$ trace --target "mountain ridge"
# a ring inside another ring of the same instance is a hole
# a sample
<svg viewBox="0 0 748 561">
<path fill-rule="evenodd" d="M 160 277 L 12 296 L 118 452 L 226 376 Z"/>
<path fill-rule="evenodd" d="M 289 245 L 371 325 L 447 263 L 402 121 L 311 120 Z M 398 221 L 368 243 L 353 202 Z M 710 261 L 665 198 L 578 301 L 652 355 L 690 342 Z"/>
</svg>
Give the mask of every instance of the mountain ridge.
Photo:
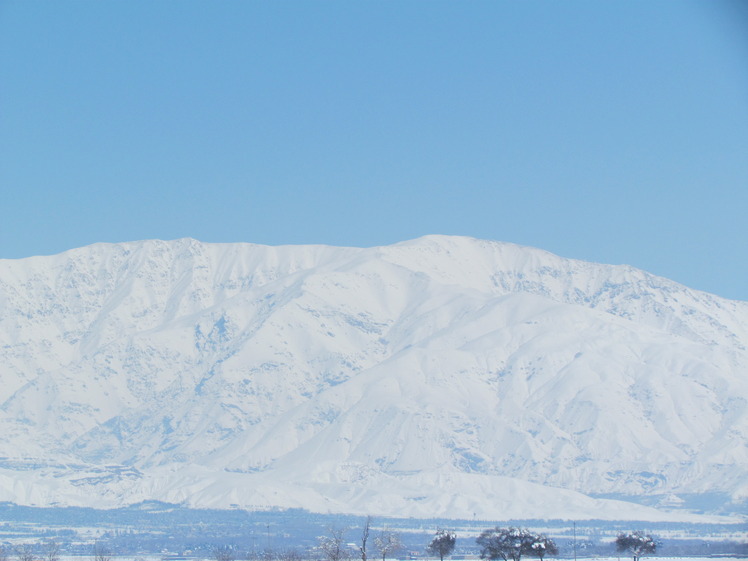
<svg viewBox="0 0 748 561">
<path fill-rule="evenodd" d="M 627 266 L 591 264 L 512 244 L 448 236 L 429 236 L 392 245 L 369 248 L 204 244 L 193 239 L 97 244 L 54 256 L 0 261 L 0 344 L 3 390 L 0 400 L 0 457 L 0 500 L 119 505 L 149 498 L 199 505 L 261 504 L 331 510 L 377 504 L 383 513 L 475 513 L 518 508 L 515 495 L 526 493 L 526 504 L 581 513 L 645 508 L 625 503 L 610 506 L 585 494 L 662 495 L 667 505 L 678 504 L 678 494 L 725 493 L 725 512 L 740 511 L 746 498 L 747 385 L 748 303 L 724 299 Z M 17 471 L 23 457 L 56 465 Z M 648 512 L 647 516 L 680 516 L 684 513 Z"/>
</svg>

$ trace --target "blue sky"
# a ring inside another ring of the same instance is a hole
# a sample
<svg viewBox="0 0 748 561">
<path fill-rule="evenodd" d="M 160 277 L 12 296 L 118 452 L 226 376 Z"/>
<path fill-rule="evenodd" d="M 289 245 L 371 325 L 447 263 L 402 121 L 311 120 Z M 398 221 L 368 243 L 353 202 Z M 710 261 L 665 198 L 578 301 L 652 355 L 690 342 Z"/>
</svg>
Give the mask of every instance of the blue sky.
<svg viewBox="0 0 748 561">
<path fill-rule="evenodd" d="M 54 253 L 93 243 L 190 237 L 209 242 L 304 243 L 362 246 L 387 244 L 432 233 L 466 235 L 539 247 L 563 256 L 607 263 L 626 263 L 726 297 L 748 300 L 748 12 L 740 1 L 537 1 L 217 2 L 129 0 L 125 2 L 0 0 L 0 258 Z"/>
</svg>

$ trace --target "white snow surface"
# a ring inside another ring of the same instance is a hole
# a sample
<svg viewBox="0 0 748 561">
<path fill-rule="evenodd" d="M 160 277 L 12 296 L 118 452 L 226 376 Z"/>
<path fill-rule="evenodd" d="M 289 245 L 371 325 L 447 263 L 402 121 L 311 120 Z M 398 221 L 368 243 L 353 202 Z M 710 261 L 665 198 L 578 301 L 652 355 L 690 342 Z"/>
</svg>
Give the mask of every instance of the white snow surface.
<svg viewBox="0 0 748 561">
<path fill-rule="evenodd" d="M 315 511 L 422 517 L 660 519 L 678 520 L 692 515 L 672 509 L 686 495 L 719 493 L 727 497 L 721 511 L 741 512 L 748 497 L 748 303 L 713 296 L 627 266 L 602 265 L 562 258 L 538 249 L 461 237 L 430 236 L 389 246 L 370 248 L 201 243 L 192 239 L 93 245 L 54 256 L 0 261 L 0 500 L 25 504 L 115 507 L 150 499 L 206 507 L 301 507 Z M 664 496 L 662 508 L 591 498 L 600 494 Z"/>
</svg>

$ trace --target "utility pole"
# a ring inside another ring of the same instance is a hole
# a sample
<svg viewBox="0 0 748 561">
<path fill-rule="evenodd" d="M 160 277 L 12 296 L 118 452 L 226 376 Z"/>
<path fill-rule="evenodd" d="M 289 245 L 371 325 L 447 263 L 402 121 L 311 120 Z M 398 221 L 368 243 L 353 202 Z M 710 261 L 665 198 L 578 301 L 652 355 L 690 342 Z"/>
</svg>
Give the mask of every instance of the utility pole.
<svg viewBox="0 0 748 561">
<path fill-rule="evenodd" d="M 577 553 L 576 532 L 576 521 L 573 521 L 573 543 L 574 561 L 577 561 Z"/>
</svg>

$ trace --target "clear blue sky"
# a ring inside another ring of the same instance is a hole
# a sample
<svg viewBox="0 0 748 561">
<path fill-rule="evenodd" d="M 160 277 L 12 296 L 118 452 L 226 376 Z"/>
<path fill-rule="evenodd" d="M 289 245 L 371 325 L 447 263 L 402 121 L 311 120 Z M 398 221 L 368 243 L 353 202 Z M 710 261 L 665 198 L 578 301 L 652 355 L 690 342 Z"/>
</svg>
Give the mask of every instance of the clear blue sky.
<svg viewBox="0 0 748 561">
<path fill-rule="evenodd" d="M 208 242 L 305 243 L 363 246 L 387 244 L 432 233 L 458 234 L 535 246 L 565 256 L 606 263 L 626 263 L 726 297 L 748 300 L 748 11 L 741 0 L 501 1 L 224 1 L 0 1 L 0 258 L 55 253 L 90 243 L 192 237 Z"/>
</svg>

